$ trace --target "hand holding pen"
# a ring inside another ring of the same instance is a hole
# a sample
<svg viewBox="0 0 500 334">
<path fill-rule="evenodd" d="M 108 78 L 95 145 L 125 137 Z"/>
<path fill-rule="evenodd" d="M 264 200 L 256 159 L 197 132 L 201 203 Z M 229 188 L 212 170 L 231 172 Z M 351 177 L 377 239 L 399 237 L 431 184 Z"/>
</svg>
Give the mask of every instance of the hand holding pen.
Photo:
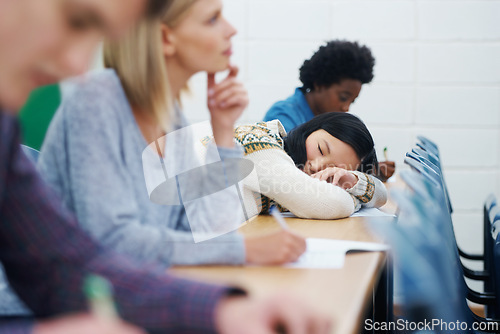
<svg viewBox="0 0 500 334">
<path fill-rule="evenodd" d="M 245 238 L 245 245 L 247 257 L 246 262 L 249 263 L 256 263 L 266 265 L 278 265 L 291 262 L 295 262 L 306 250 L 306 243 L 305 238 L 291 231 L 283 220 L 280 224 L 282 228 L 277 232 L 256 238 Z"/>
<path fill-rule="evenodd" d="M 396 166 L 394 161 L 389 161 L 388 156 L 388 149 L 386 146 L 384 149 L 384 155 L 385 161 L 383 161 L 379 162 L 379 170 L 378 175 L 376 175 L 380 180 L 384 182 L 394 175 Z"/>
</svg>

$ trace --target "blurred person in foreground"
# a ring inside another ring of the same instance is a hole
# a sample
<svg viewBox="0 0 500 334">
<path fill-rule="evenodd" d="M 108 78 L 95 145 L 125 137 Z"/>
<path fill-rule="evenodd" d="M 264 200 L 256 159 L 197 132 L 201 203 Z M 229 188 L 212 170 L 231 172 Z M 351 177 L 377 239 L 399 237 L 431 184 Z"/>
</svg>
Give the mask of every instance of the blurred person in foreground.
<svg viewBox="0 0 500 334">
<path fill-rule="evenodd" d="M 292 333 L 327 333 L 329 325 L 328 321 L 288 298 L 273 297 L 264 301 L 250 299 L 241 289 L 212 286 L 171 277 L 155 266 L 140 266 L 103 248 L 80 230 L 72 214 L 65 209 L 57 197 L 41 180 L 30 161 L 21 151 L 19 129 L 15 115 L 25 102 L 31 90 L 42 85 L 54 83 L 65 77 L 80 74 L 86 70 L 96 45 L 104 35 L 117 37 L 127 30 L 132 22 L 145 12 L 154 13 L 169 5 L 169 1 L 115 0 L 0 0 L 0 135 L 0 259 L 10 284 L 37 318 L 0 319 L 0 333 L 73 333 L 103 334 L 108 333 L 144 333 L 141 329 L 118 321 L 110 322 L 85 313 L 87 306 L 81 289 L 83 279 L 92 272 L 108 279 L 114 285 L 116 302 L 123 319 L 151 332 L 169 332 L 272 333 L 276 325 L 282 325 Z"/>
</svg>

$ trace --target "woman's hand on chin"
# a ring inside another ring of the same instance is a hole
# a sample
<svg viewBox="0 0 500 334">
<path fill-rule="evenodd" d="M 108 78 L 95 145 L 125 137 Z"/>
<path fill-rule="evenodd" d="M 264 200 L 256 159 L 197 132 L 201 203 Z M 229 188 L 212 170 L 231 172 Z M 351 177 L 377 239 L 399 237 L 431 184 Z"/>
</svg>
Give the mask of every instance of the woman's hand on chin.
<svg viewBox="0 0 500 334">
<path fill-rule="evenodd" d="M 348 170 L 336 167 L 329 167 L 310 176 L 317 179 L 321 181 L 326 181 L 331 184 L 336 185 L 346 190 L 352 188 L 357 184 L 358 180 L 357 176 L 349 171 Z"/>
<path fill-rule="evenodd" d="M 208 89 L 207 93 L 208 99 L 207 103 L 210 112 L 215 141 L 220 146 L 228 146 L 226 144 L 230 142 L 232 147 L 233 139 L 234 125 L 236 121 L 241 115 L 246 108 L 249 102 L 248 93 L 246 89 L 241 82 L 236 79 L 239 71 L 238 67 L 234 66 L 230 66 L 228 76 L 220 83 L 215 83 L 215 74 L 208 74 Z"/>
</svg>

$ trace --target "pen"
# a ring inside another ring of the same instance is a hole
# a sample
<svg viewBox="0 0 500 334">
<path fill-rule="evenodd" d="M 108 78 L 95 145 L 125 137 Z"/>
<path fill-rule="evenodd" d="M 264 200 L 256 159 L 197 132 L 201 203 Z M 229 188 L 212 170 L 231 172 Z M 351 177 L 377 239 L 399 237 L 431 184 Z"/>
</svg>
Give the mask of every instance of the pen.
<svg viewBox="0 0 500 334">
<path fill-rule="evenodd" d="M 283 217 L 279 211 L 275 206 L 272 206 L 270 209 L 270 213 L 279 224 L 284 230 L 288 230 L 289 229 L 288 226 Z"/>
<path fill-rule="evenodd" d="M 90 275 L 85 278 L 84 282 L 83 289 L 88 301 L 91 312 L 98 317 L 110 320 L 114 320 L 119 318 L 113 298 L 113 288 L 110 282 L 106 279 L 100 276 L 94 275 Z"/>
<path fill-rule="evenodd" d="M 388 148 L 386 147 L 384 147 L 383 154 L 384 152 L 384 157 L 386 161 L 389 161 L 388 156 L 388 152 L 387 154 Z"/>
</svg>

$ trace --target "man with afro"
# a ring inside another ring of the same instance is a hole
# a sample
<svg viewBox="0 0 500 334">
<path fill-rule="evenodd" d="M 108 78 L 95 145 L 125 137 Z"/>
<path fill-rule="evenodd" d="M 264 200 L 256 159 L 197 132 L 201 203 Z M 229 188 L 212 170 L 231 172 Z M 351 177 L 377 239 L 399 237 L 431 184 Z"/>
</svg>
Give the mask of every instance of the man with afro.
<svg viewBox="0 0 500 334">
<path fill-rule="evenodd" d="M 311 119 L 315 116 L 328 112 L 348 112 L 350 106 L 360 93 L 362 85 L 371 82 L 374 76 L 373 71 L 375 61 L 369 48 L 365 46 L 361 46 L 354 42 L 334 40 L 320 47 L 318 51 L 308 60 L 306 60 L 300 69 L 300 79 L 303 86 L 296 89 L 295 94 L 283 101 L 275 103 L 266 114 L 264 121 L 279 119 L 287 132 Z"/>
</svg>

